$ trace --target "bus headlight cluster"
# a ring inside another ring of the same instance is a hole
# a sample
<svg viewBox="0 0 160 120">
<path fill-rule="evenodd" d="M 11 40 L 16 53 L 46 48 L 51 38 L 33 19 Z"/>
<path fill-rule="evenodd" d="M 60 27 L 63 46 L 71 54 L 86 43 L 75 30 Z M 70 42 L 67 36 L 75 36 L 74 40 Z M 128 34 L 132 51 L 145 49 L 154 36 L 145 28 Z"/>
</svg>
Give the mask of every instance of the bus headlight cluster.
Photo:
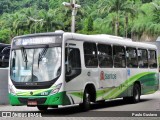
<svg viewBox="0 0 160 120">
<path fill-rule="evenodd" d="M 14 94 L 12 95 L 16 95 L 15 90 L 14 92 L 13 86 L 9 85 L 9 93 Z"/>
<path fill-rule="evenodd" d="M 62 85 L 62 83 L 59 84 L 51 91 L 50 95 L 54 95 L 54 94 L 58 93 Z"/>
</svg>

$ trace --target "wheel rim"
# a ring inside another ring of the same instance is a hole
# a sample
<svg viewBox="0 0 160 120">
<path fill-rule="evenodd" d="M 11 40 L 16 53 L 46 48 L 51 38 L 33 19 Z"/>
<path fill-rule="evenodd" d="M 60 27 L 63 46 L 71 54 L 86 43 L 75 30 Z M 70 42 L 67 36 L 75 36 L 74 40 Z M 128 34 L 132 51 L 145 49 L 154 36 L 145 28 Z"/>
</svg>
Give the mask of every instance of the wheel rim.
<svg viewBox="0 0 160 120">
<path fill-rule="evenodd" d="M 83 105 L 82 103 L 83 107 L 82 105 L 84 111 L 88 111 L 90 108 L 90 95 L 87 91 L 87 89 L 84 94 L 83 101 Z"/>
<path fill-rule="evenodd" d="M 136 101 L 138 101 L 139 95 L 138 94 L 138 90 L 136 90 L 136 94 L 135 97 Z"/>
<path fill-rule="evenodd" d="M 135 100 L 136 102 L 139 101 L 139 91 L 137 87 L 135 90 Z"/>
<path fill-rule="evenodd" d="M 88 104 L 90 104 L 90 100 L 89 95 L 90 94 L 86 93 L 86 104 L 90 105 Z"/>
<path fill-rule="evenodd" d="M 90 109 L 90 96 L 87 92 L 86 94 L 85 103 L 85 109 L 88 110 Z"/>
</svg>

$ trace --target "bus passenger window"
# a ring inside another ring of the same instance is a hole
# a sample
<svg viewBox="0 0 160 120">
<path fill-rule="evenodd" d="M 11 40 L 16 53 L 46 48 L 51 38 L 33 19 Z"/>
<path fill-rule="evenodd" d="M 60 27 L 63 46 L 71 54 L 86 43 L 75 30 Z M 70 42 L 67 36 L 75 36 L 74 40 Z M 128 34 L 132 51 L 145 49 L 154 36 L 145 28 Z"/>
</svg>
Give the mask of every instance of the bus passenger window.
<svg viewBox="0 0 160 120">
<path fill-rule="evenodd" d="M 84 52 L 85 66 L 89 68 L 93 68 L 98 67 L 97 51 L 96 45 L 97 44 L 93 43 L 85 42 L 83 46 L 84 48 Z"/>
<path fill-rule="evenodd" d="M 112 53 L 112 49 L 111 45 L 98 44 L 98 54 L 99 66 L 103 68 L 109 68 L 113 67 Z"/>
<path fill-rule="evenodd" d="M 126 63 L 125 60 L 126 62 L 125 57 L 125 48 L 121 46 L 114 46 L 113 49 L 114 65 L 114 67 L 117 68 L 125 68 L 126 67 Z"/>
<path fill-rule="evenodd" d="M 149 57 L 148 55 L 149 61 L 148 59 L 149 65 L 149 67 L 152 68 L 157 68 L 157 62 L 156 51 L 152 50 L 149 50 L 148 53 Z"/>
<path fill-rule="evenodd" d="M 139 68 L 148 68 L 148 56 L 147 53 L 148 55 L 147 50 L 143 49 L 138 49 L 138 62 Z"/>
<path fill-rule="evenodd" d="M 126 51 L 127 65 L 128 68 L 137 68 L 138 66 L 137 56 L 137 52 L 136 48 L 132 48 L 128 47 L 127 46 Z"/>
</svg>

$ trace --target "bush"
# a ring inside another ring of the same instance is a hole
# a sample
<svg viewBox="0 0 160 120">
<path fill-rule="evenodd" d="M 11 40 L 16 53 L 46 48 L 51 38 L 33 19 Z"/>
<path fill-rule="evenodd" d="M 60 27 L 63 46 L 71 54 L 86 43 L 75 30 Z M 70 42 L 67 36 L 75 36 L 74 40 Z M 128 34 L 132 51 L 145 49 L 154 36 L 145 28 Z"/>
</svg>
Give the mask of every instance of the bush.
<svg viewBox="0 0 160 120">
<path fill-rule="evenodd" d="M 2 29 L 4 30 L 0 30 L 0 43 L 10 43 L 10 35 L 11 31 L 7 29 Z"/>
</svg>

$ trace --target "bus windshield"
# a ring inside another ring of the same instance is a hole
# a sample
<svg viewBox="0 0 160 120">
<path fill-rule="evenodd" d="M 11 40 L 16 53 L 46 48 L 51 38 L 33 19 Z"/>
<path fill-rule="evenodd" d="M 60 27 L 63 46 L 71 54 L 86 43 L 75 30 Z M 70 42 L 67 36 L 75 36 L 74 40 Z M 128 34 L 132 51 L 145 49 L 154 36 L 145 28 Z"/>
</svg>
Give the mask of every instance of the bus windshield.
<svg viewBox="0 0 160 120">
<path fill-rule="evenodd" d="M 61 68 L 61 47 L 44 47 L 42 48 L 32 48 L 28 49 L 24 48 L 12 50 L 11 59 L 11 79 L 16 82 L 41 82 L 50 81 L 60 76 Z"/>
</svg>

